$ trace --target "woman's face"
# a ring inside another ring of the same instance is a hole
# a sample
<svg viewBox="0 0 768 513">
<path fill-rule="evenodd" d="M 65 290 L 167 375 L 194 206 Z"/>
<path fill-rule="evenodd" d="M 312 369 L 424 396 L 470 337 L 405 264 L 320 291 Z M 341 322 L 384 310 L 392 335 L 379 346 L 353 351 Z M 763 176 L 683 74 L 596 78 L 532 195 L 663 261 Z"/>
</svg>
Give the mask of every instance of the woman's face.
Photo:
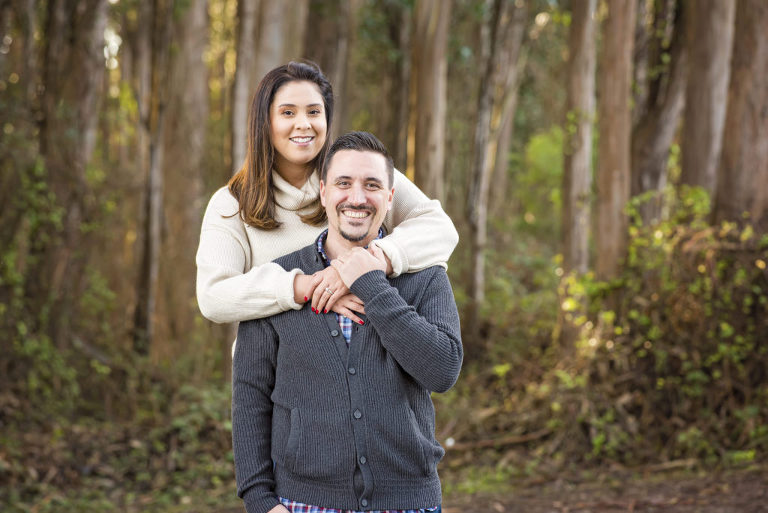
<svg viewBox="0 0 768 513">
<path fill-rule="evenodd" d="M 317 156 L 325 143 L 327 132 L 327 124 L 324 103 L 318 85 L 308 81 L 291 81 L 281 86 L 276 92 L 270 107 L 271 141 L 276 152 L 275 161 L 276 170 L 282 174 L 292 174 L 292 172 L 303 172 L 308 164 Z"/>
</svg>

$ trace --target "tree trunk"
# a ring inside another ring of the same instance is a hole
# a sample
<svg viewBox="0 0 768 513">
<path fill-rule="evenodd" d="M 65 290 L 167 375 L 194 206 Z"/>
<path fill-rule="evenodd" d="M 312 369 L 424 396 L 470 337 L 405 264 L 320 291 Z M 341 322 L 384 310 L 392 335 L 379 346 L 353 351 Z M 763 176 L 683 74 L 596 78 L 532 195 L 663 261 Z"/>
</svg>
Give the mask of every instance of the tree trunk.
<svg viewBox="0 0 768 513">
<path fill-rule="evenodd" d="M 412 11 L 407 8 L 402 8 L 398 39 L 398 47 L 400 51 L 400 59 L 398 65 L 397 115 L 395 129 L 396 142 L 392 150 L 393 159 L 398 169 L 407 170 L 408 166 L 412 165 L 408 160 L 409 90 L 412 72 L 412 52 L 408 50 L 411 48 L 412 20 Z"/>
<path fill-rule="evenodd" d="M 236 61 L 236 66 L 232 89 L 231 138 L 231 172 L 236 173 L 244 163 L 247 145 L 247 120 L 252 92 L 255 88 L 250 79 L 250 71 L 255 67 L 256 57 L 256 31 L 260 0 L 238 0 L 238 17 Z"/>
<path fill-rule="evenodd" d="M 659 219 L 661 215 L 662 199 L 661 194 L 667 182 L 667 163 L 670 148 L 677 130 L 684 105 L 688 62 L 684 26 L 679 17 L 683 10 L 678 9 L 670 44 L 666 54 L 669 58 L 668 65 L 664 64 L 664 50 L 660 49 L 652 52 L 648 57 L 650 61 L 648 66 L 655 69 L 666 68 L 663 73 L 659 73 L 647 86 L 649 92 L 642 103 L 636 102 L 636 110 L 641 113 L 632 134 L 632 171 L 631 196 L 636 196 L 648 192 L 657 193 L 642 205 L 640 213 L 645 225 Z M 654 26 L 658 31 L 661 27 Z"/>
<path fill-rule="evenodd" d="M 485 299 L 485 253 L 487 242 L 487 225 L 490 179 L 495 166 L 496 152 L 503 114 L 509 116 L 514 105 L 516 74 L 524 24 L 524 10 L 514 7 L 514 3 L 506 0 L 486 0 L 486 16 L 481 29 L 481 71 L 476 125 L 473 150 L 473 160 L 467 204 L 467 216 L 472 232 L 471 249 L 472 261 L 471 270 L 470 301 L 466 329 L 475 344 L 479 343 L 480 331 L 480 308 Z M 497 72 L 506 68 L 508 74 L 501 75 Z"/>
<path fill-rule="evenodd" d="M 152 10 L 153 30 L 148 34 L 150 38 L 151 59 L 149 67 L 150 77 L 148 97 L 143 99 L 149 107 L 146 118 L 142 122 L 146 136 L 142 142 L 148 144 L 147 176 L 144 206 L 144 219 L 140 269 L 137 291 L 137 305 L 134 322 L 134 351 L 144 355 L 149 354 L 154 339 L 157 313 L 158 283 L 162 237 L 163 209 L 163 189 L 164 185 L 163 166 L 165 149 L 163 145 L 168 91 L 170 46 L 172 26 L 173 0 L 155 0 Z"/>
<path fill-rule="evenodd" d="M 494 104 L 491 125 L 491 143 L 488 157 L 491 169 L 491 179 L 495 186 L 490 191 L 488 200 L 490 211 L 495 214 L 500 210 L 502 205 L 507 205 L 507 175 L 509 164 L 509 155 L 512 139 L 519 87 L 525 66 L 526 58 L 522 50 L 527 18 L 527 4 L 521 2 L 510 15 L 512 19 L 507 23 L 503 23 L 504 29 L 503 41 L 496 64 L 498 70 L 506 70 L 505 74 L 500 72 L 495 85 Z"/>
<path fill-rule="evenodd" d="M 596 0 L 574 0 L 572 4 L 572 18 L 569 37 L 570 58 L 568 67 L 564 154 L 562 224 L 563 266 L 565 273 L 573 271 L 584 274 L 589 268 L 589 244 L 592 174 L 592 127 L 595 111 L 596 26 L 595 21 Z"/>
<path fill-rule="evenodd" d="M 766 82 L 768 71 L 768 4 L 761 0 L 738 0 L 736 16 L 737 31 L 734 37 L 733 56 L 719 180 L 716 197 L 715 216 L 717 221 L 727 220 L 741 222 L 746 221 L 756 224 L 764 234 L 768 229 L 768 89 Z"/>
<path fill-rule="evenodd" d="M 687 27 L 687 39 L 690 63 L 686 91 L 686 99 L 681 137 L 682 165 L 681 184 L 703 187 L 713 196 L 716 188 L 716 173 L 719 164 L 728 95 L 731 53 L 734 29 L 735 0 L 686 0 L 684 15 Z"/>
<path fill-rule="evenodd" d="M 312 0 L 309 7 L 312 23 L 314 30 L 306 31 L 304 43 L 307 58 L 317 63 L 321 68 L 333 86 L 336 103 L 334 119 L 330 135 L 332 139 L 336 139 L 343 129 L 342 124 L 347 68 L 352 17 L 351 12 L 351 0 L 345 0 L 335 3 L 331 3 L 321 0 Z"/>
<path fill-rule="evenodd" d="M 452 2 L 448 0 L 418 0 L 415 5 L 413 53 L 412 97 L 414 101 L 411 110 L 414 139 L 414 172 L 415 182 L 428 197 L 443 200 L 444 196 L 443 184 L 444 180 L 447 65 L 446 57 L 448 32 Z"/>
<path fill-rule="evenodd" d="M 169 343 L 153 345 L 153 355 L 164 358 L 173 358 L 181 352 L 188 354 L 190 334 L 198 306 L 190 299 L 195 297 L 195 283 L 190 277 L 195 275 L 195 249 L 202 214 L 205 138 L 209 107 L 208 71 L 204 56 L 208 40 L 207 0 L 192 0 L 185 8 L 180 18 L 174 21 L 175 47 L 179 50 L 173 53 L 170 65 L 170 89 L 174 94 L 169 97 L 164 141 L 165 159 L 162 175 L 172 187 L 164 188 L 163 215 L 165 229 L 163 236 L 158 300 L 156 309 L 158 321 L 155 331 L 158 339 Z M 198 77 L 195 81 L 188 81 L 190 76 Z"/>
<path fill-rule="evenodd" d="M 106 0 L 81 0 L 77 1 L 51 0 L 47 6 L 46 44 L 44 54 L 42 109 L 43 120 L 40 132 L 40 145 L 48 176 L 50 188 L 62 213 L 60 232 L 43 251 L 41 269 L 29 273 L 37 278 L 31 296 L 43 298 L 49 308 L 46 330 L 59 348 L 67 345 L 75 322 L 78 318 L 76 305 L 84 287 L 85 248 L 82 232 L 83 223 L 88 222 L 93 214 L 89 200 L 86 169 L 94 149 L 104 73 L 103 40 L 107 9 Z"/>
<path fill-rule="evenodd" d="M 618 276 L 627 249 L 627 217 L 624 211 L 630 192 L 630 161 L 631 115 L 630 106 L 632 71 L 632 51 L 634 36 L 636 8 L 633 1 L 608 3 L 608 16 L 604 23 L 604 36 L 601 69 L 598 86 L 600 93 L 598 104 L 600 138 L 597 175 L 596 274 L 599 279 L 609 280 Z"/>
<path fill-rule="evenodd" d="M 595 19 L 597 0 L 574 0 L 572 4 L 572 19 L 569 34 L 569 45 L 570 55 L 568 65 L 566 99 L 566 118 L 564 122 L 564 160 L 562 194 L 562 217 L 561 236 L 563 256 L 563 276 L 566 280 L 571 273 L 583 274 L 587 272 L 589 264 L 589 240 L 591 216 L 592 180 L 592 130 L 595 113 L 596 24 Z M 560 310 L 558 317 L 559 340 L 563 348 L 573 348 L 578 335 L 578 328 L 574 323 L 570 312 Z M 563 294 L 568 295 L 567 281 L 563 280 Z"/>
<path fill-rule="evenodd" d="M 309 10 L 308 0 L 292 0 L 288 9 L 284 0 L 261 0 L 261 8 L 258 37 L 257 58 L 252 83 L 257 85 L 265 74 L 276 67 L 284 64 L 291 60 L 295 60 L 301 58 L 304 52 L 304 36 L 306 31 L 307 17 Z"/>
</svg>

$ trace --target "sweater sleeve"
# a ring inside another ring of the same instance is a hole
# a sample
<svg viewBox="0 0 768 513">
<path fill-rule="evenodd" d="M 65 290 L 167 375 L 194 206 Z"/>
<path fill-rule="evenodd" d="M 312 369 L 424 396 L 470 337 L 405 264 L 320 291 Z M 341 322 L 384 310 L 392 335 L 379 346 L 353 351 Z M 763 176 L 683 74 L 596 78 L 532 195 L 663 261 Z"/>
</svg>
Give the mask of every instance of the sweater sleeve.
<svg viewBox="0 0 768 513">
<path fill-rule="evenodd" d="M 254 320 L 240 323 L 232 368 L 232 429 L 233 449 L 238 497 L 243 499 L 247 513 L 265 513 L 280 503 L 274 491 L 275 486 L 271 456 L 271 444 L 272 408 L 271 394 L 274 387 L 278 342 L 276 334 L 266 320 Z"/>
<path fill-rule="evenodd" d="M 421 385 L 431 391 L 444 392 L 454 385 L 458 378 L 463 357 L 459 317 L 449 280 L 443 267 L 437 266 L 422 272 L 431 274 L 425 277 L 427 281 L 420 299 L 415 306 L 409 305 L 400 295 L 397 289 L 391 285 L 382 271 L 370 271 L 359 278 L 350 286 L 351 291 L 365 302 L 367 320 L 379 336 L 383 346 L 405 371 Z"/>
<path fill-rule="evenodd" d="M 293 285 L 295 276 L 301 272 L 297 269 L 287 271 L 275 263 L 266 263 L 252 266 L 249 243 L 245 230 L 245 225 L 239 215 L 237 200 L 224 188 L 214 194 L 206 210 L 202 225 L 199 245 L 196 257 L 197 271 L 196 287 L 198 304 L 202 314 L 209 320 L 219 323 L 235 322 L 266 317 L 291 309 L 298 309 L 302 306 L 294 301 Z"/>
<path fill-rule="evenodd" d="M 447 262 L 458 242 L 458 233 L 449 217 L 442 209 L 439 200 L 431 200 L 400 172 L 395 170 L 394 188 L 395 192 L 392 208 L 385 218 L 384 223 L 391 233 L 382 239 L 373 242 L 389 257 L 393 270 L 392 277 L 397 276 L 405 272 L 416 272 L 435 265 L 447 266 Z"/>
</svg>

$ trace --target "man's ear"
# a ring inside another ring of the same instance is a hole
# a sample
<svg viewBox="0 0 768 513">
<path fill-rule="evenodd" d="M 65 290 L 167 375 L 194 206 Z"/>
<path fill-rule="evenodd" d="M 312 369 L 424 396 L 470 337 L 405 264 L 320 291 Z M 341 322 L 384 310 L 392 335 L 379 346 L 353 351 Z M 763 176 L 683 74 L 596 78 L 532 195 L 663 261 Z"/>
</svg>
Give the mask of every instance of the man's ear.
<svg viewBox="0 0 768 513">
<path fill-rule="evenodd" d="M 395 188 L 394 190 L 394 186 L 389 192 L 387 207 L 387 211 L 390 211 L 392 207 L 393 203 L 393 199 Z"/>
<path fill-rule="evenodd" d="M 324 208 L 326 204 L 325 197 L 325 190 L 326 192 L 325 184 L 323 180 L 321 180 L 320 183 L 320 198 L 321 204 Z"/>
</svg>

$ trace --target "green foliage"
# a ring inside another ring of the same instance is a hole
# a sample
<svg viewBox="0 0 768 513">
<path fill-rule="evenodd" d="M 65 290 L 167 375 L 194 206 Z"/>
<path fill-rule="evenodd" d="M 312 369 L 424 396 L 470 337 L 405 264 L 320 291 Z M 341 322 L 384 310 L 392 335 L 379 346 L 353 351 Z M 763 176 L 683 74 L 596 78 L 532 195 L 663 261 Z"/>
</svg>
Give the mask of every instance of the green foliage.
<svg viewBox="0 0 768 513">
<path fill-rule="evenodd" d="M 683 188 L 668 219 L 651 226 L 642 226 L 636 214 L 640 199 L 629 206 L 633 222 L 627 267 L 620 281 L 609 284 L 595 282 L 589 275 L 581 279 L 581 286 L 568 289 L 578 294 L 573 304 L 591 304 L 584 317 L 597 320 L 584 324 L 580 350 L 586 361 L 589 383 L 583 389 L 590 398 L 589 412 L 581 418 L 589 426 L 594 454 L 634 461 L 651 455 L 672 458 L 688 457 L 735 461 L 745 457 L 743 452 L 768 449 L 767 432 L 756 427 L 768 423 L 768 398 L 764 385 L 768 363 L 768 281 L 764 270 L 768 249 L 758 241 L 752 226 L 727 223 L 713 227 L 708 225 L 709 199 L 703 190 Z M 621 291 L 619 310 L 606 316 L 606 305 L 614 291 Z"/>
<path fill-rule="evenodd" d="M 561 187 L 563 167 L 563 135 L 561 127 L 555 126 L 548 131 L 534 135 L 527 144 L 525 151 L 524 168 L 514 176 L 514 188 L 519 191 L 518 197 L 521 203 L 522 217 L 521 215 L 522 227 L 544 239 L 555 248 L 559 239 L 561 199 Z"/>
</svg>

